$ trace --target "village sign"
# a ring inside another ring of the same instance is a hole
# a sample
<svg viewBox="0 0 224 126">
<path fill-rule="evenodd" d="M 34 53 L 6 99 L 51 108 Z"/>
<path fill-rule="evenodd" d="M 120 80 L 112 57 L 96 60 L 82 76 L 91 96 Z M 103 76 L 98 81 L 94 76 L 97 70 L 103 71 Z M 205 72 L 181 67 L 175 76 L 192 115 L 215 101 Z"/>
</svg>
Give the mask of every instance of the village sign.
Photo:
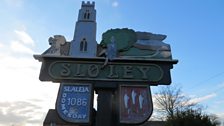
<svg viewBox="0 0 224 126">
<path fill-rule="evenodd" d="M 63 35 L 55 35 L 49 38 L 50 48 L 40 55 L 34 55 L 34 58 L 42 62 L 39 79 L 42 81 L 50 81 L 60 83 L 60 85 L 56 105 L 57 114 L 63 121 L 55 123 L 62 124 L 64 120 L 66 124 L 84 124 L 102 126 L 112 126 L 123 124 L 139 124 L 148 120 L 152 113 L 153 107 L 150 86 L 163 85 L 167 85 L 171 84 L 171 76 L 170 71 L 179 60 L 172 59 L 171 46 L 163 42 L 167 35 L 157 34 L 149 32 L 137 32 L 132 29 L 124 28 L 110 29 L 102 34 L 102 39 L 98 44 L 96 41 L 96 17 L 95 2 L 82 2 L 81 8 L 79 12 L 78 19 L 76 26 L 74 37 L 72 41 L 67 41 Z M 93 107 L 93 93 L 95 90 L 98 95 L 98 103 L 97 114 L 94 116 Z M 48 113 L 46 118 L 50 118 Z"/>
</svg>

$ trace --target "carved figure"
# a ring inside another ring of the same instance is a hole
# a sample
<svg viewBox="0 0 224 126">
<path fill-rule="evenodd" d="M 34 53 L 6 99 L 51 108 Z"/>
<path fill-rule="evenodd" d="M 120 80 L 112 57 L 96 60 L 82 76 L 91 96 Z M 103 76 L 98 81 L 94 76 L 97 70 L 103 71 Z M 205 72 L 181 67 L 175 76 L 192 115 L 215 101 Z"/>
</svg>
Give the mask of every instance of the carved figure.
<svg viewBox="0 0 224 126">
<path fill-rule="evenodd" d="M 144 98 L 140 93 L 139 97 L 138 101 L 139 99 L 139 108 L 142 109 L 143 108 L 143 104 Z"/>
<path fill-rule="evenodd" d="M 129 97 L 125 92 L 124 99 L 125 108 L 128 109 L 128 103 Z"/>
<path fill-rule="evenodd" d="M 51 37 L 47 40 L 49 41 L 49 45 L 51 45 L 51 47 L 45 51 L 42 55 L 58 55 L 56 56 L 61 55 L 68 55 L 70 43 L 66 42 L 66 40 L 64 36 L 60 35 L 54 35 L 54 37 Z"/>
<path fill-rule="evenodd" d="M 101 67 L 104 68 L 107 64 L 109 59 L 111 62 L 113 59 L 117 57 L 117 49 L 116 45 L 115 38 L 113 35 L 110 40 L 112 40 L 110 41 L 112 42 L 107 44 L 107 48 L 102 51 L 101 53 L 105 53 L 106 57 L 106 59 L 103 66 Z"/>
<path fill-rule="evenodd" d="M 107 44 L 107 48 L 106 55 L 109 60 L 114 60 L 112 59 L 116 58 L 117 54 L 117 49 L 115 39 L 113 35 L 111 38 L 111 43 Z"/>
<path fill-rule="evenodd" d="M 132 101 L 133 105 L 135 105 L 135 101 L 137 93 L 136 93 L 133 89 L 131 93 Z"/>
</svg>

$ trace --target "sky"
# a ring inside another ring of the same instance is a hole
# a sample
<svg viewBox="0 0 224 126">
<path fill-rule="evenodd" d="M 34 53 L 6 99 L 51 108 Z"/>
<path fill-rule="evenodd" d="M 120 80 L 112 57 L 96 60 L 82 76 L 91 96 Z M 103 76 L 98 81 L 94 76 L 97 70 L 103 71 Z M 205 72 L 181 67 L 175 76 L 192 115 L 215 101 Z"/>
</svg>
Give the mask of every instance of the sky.
<svg viewBox="0 0 224 126">
<path fill-rule="evenodd" d="M 112 28 L 129 28 L 138 31 L 143 31 L 168 35 L 164 42 L 171 45 L 173 59 L 178 59 L 179 61 L 171 71 L 172 81 L 171 85 L 181 87 L 184 95 L 201 104 L 206 106 L 206 112 L 216 114 L 222 120 L 224 120 L 224 62 L 223 52 L 224 42 L 224 0 L 171 0 L 167 1 L 161 0 L 95 0 L 97 13 L 97 41 L 100 42 L 102 33 Z M 41 63 L 33 59 L 33 54 L 41 54 L 49 47 L 48 38 L 54 35 L 65 35 L 67 42 L 73 39 L 75 24 L 81 4 L 81 0 L 49 0 L 45 1 L 33 0 L 0 0 L 0 76 L 1 80 L 0 87 L 0 126 L 41 126 L 48 110 L 55 107 L 55 103 L 59 84 L 48 82 L 42 82 L 38 80 Z M 164 86 L 152 87 L 152 92 L 155 92 Z"/>
</svg>

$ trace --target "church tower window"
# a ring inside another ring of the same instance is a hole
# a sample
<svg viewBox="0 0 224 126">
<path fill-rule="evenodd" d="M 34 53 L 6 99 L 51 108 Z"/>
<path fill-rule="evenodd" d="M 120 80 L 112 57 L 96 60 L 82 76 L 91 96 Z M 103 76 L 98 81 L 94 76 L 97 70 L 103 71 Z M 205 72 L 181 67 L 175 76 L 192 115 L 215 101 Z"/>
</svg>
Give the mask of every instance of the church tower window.
<svg viewBox="0 0 224 126">
<path fill-rule="evenodd" d="M 87 42 L 85 38 L 83 38 L 83 39 L 80 43 L 80 51 L 83 52 L 87 52 Z"/>
<path fill-rule="evenodd" d="M 89 19 L 90 18 L 90 14 L 89 10 L 85 10 L 87 11 L 84 13 L 84 19 Z"/>
</svg>

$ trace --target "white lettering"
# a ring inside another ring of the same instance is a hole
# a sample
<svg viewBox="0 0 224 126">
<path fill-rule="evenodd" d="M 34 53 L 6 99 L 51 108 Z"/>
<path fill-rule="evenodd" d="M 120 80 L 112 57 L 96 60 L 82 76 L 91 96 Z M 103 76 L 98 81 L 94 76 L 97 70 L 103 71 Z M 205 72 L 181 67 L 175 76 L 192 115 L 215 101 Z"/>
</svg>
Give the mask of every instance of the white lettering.
<svg viewBox="0 0 224 126">
<path fill-rule="evenodd" d="M 74 119 L 84 119 L 88 116 L 85 114 L 80 114 L 77 113 L 73 114 L 67 117 L 70 117 Z"/>
<path fill-rule="evenodd" d="M 67 92 L 80 92 L 81 93 L 90 92 L 88 87 L 79 86 L 78 88 L 78 86 L 74 87 L 73 85 L 73 87 L 69 86 L 64 86 L 64 91 Z"/>
<path fill-rule="evenodd" d="M 78 106 L 86 106 L 87 104 L 87 99 L 85 98 L 70 98 L 66 99 L 68 100 L 68 105 L 71 106 L 69 105 L 73 106 L 77 105 Z"/>
<path fill-rule="evenodd" d="M 66 99 L 64 98 L 62 98 L 61 102 L 64 103 L 66 102 Z"/>
<path fill-rule="evenodd" d="M 68 95 L 65 93 L 63 93 L 62 96 L 64 98 Z"/>
<path fill-rule="evenodd" d="M 63 110 L 67 109 L 65 107 L 65 104 L 61 104 L 61 109 Z"/>
</svg>

